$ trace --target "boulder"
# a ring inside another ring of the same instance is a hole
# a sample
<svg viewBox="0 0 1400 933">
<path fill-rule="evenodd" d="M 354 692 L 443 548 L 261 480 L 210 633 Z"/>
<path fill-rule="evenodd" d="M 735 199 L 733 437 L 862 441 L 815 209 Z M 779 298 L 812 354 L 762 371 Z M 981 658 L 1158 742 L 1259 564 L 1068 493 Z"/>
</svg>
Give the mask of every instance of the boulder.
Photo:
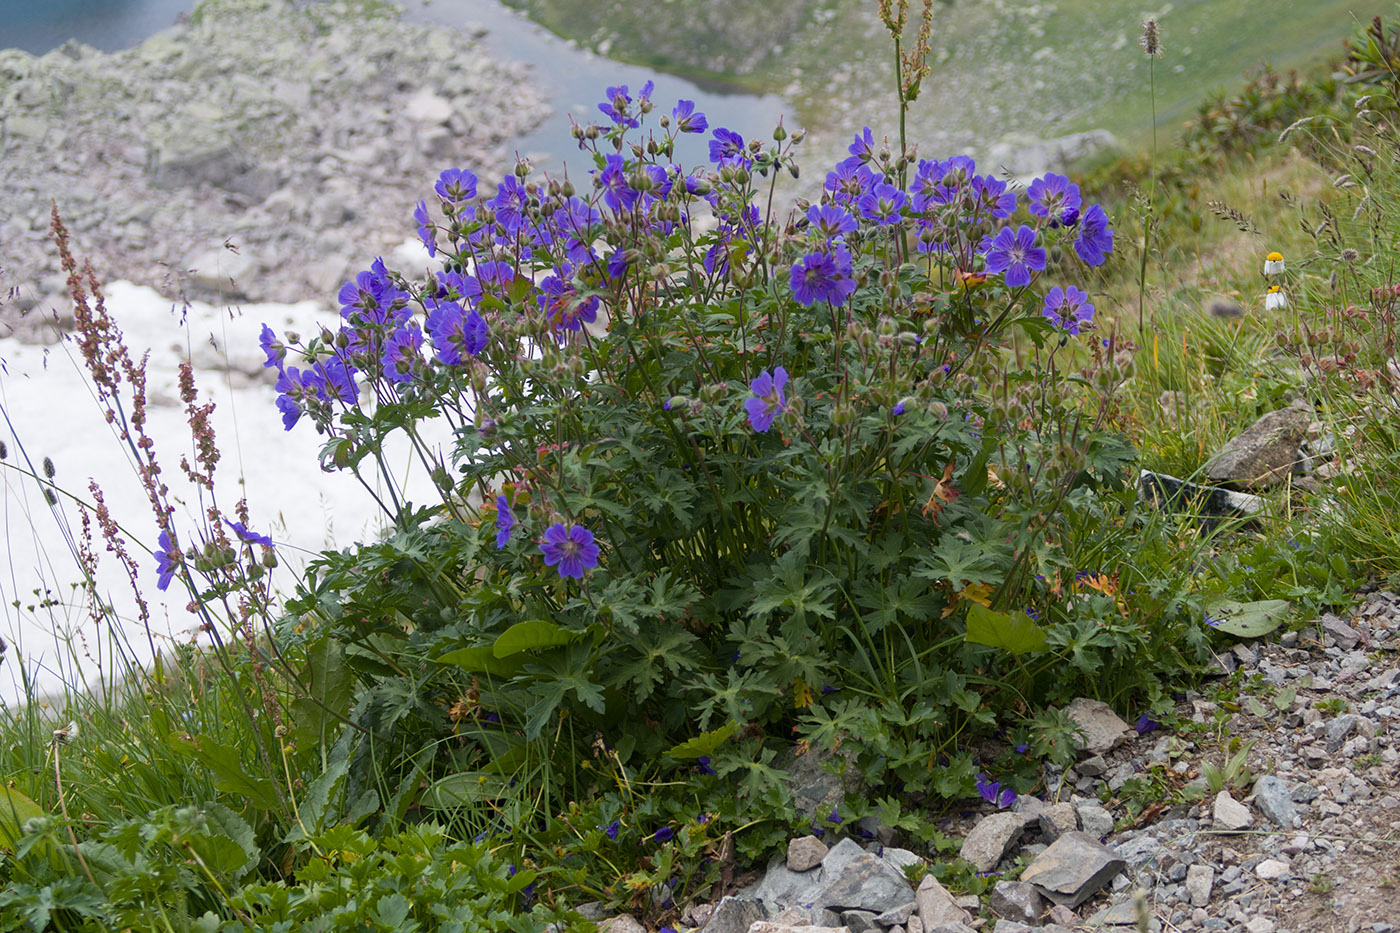
<svg viewBox="0 0 1400 933">
<path fill-rule="evenodd" d="M 987 815 L 967 834 L 960 851 L 960 856 L 974 866 L 975 870 L 984 872 L 993 870 L 998 862 L 1012 849 L 1026 825 L 1026 819 L 1020 814 L 1009 812 L 1000 812 Z"/>
<path fill-rule="evenodd" d="M 1066 716 L 1079 727 L 1081 735 L 1076 739 L 1077 746 L 1093 755 L 1100 755 L 1109 751 L 1126 738 L 1130 730 L 1128 726 L 1105 702 L 1080 697 L 1071 701 L 1065 709 Z"/>
<path fill-rule="evenodd" d="M 1126 867 L 1126 862 L 1114 849 L 1102 844 L 1084 832 L 1067 832 L 1035 859 L 1021 876 L 1021 881 L 1033 884 L 1052 901 L 1074 909 L 1102 888 Z"/>
<path fill-rule="evenodd" d="M 1312 405 L 1302 400 L 1297 400 L 1285 408 L 1267 413 L 1242 433 L 1228 441 L 1204 467 L 1205 475 L 1214 483 L 1228 484 L 1249 490 L 1265 489 L 1283 482 L 1294 470 L 1299 461 L 1299 448 L 1315 415 Z"/>
</svg>

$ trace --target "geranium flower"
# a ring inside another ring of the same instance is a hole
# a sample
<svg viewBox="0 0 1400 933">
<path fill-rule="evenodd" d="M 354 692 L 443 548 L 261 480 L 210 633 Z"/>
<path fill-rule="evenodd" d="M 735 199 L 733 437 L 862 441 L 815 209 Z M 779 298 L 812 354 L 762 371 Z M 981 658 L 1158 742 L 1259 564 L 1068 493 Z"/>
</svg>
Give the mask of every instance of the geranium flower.
<svg viewBox="0 0 1400 933">
<path fill-rule="evenodd" d="M 1030 284 L 1032 271 L 1044 270 L 1046 266 L 1046 251 L 1035 246 L 1036 232 L 1028 226 L 1020 225 L 1014 233 L 1009 227 L 1002 228 L 988 244 L 986 252 L 987 272 L 992 274 L 1005 273 L 1005 284 L 1010 287 L 1022 287 Z"/>
<path fill-rule="evenodd" d="M 774 419 L 786 406 L 784 388 L 788 381 L 788 374 L 784 367 L 778 366 L 772 374 L 765 369 L 751 382 L 750 389 L 754 396 L 745 402 L 749 422 L 755 431 L 763 433 L 769 429 Z"/>
<path fill-rule="evenodd" d="M 502 494 L 497 497 L 497 511 L 496 526 L 497 530 L 496 543 L 496 549 L 503 549 L 510 538 L 516 525 L 516 521 L 506 496 Z"/>
<path fill-rule="evenodd" d="M 795 300 L 800 304 L 810 307 L 821 301 L 826 301 L 834 305 L 841 305 L 855 289 L 850 253 L 843 246 L 830 253 L 819 251 L 808 254 L 791 268 L 790 283 Z"/>
<path fill-rule="evenodd" d="M 248 545 L 257 544 L 273 548 L 273 541 L 267 536 L 259 535 L 248 530 L 243 523 L 231 521 L 224 517 L 223 521 L 230 527 L 241 542 Z M 166 538 L 163 533 L 162 539 Z"/>
<path fill-rule="evenodd" d="M 1045 297 L 1042 315 L 1055 326 L 1064 330 L 1071 335 L 1078 335 L 1082 326 L 1087 326 L 1091 323 L 1095 308 L 1087 301 L 1088 295 L 1073 285 L 1063 290 L 1059 287 L 1053 287 Z"/>
<path fill-rule="evenodd" d="M 163 591 L 167 589 L 182 560 L 182 556 L 174 537 L 167 531 L 162 531 L 159 536 L 158 543 L 158 548 L 156 552 L 158 580 L 157 585 L 159 590 Z"/>
<path fill-rule="evenodd" d="M 1033 180 L 1028 189 L 1028 195 L 1030 199 L 1029 210 L 1031 214 L 1047 218 L 1054 222 L 1066 220 L 1068 211 L 1077 211 L 1082 202 L 1081 190 L 1065 176 L 1048 172 L 1044 177 Z"/>
<path fill-rule="evenodd" d="M 1101 266 L 1112 251 L 1114 234 L 1108 223 L 1108 218 L 1100 205 L 1094 204 L 1080 217 L 1079 234 L 1073 245 L 1076 252 L 1085 263 L 1091 266 Z"/>
<path fill-rule="evenodd" d="M 591 531 L 580 526 L 566 526 L 561 523 L 554 523 L 545 533 L 540 546 L 544 556 L 546 566 L 557 566 L 561 577 L 582 579 L 584 571 L 596 567 L 598 563 L 600 550 Z"/>
<path fill-rule="evenodd" d="M 672 113 L 673 119 L 678 132 L 687 133 L 701 133 L 708 129 L 709 124 L 703 112 L 695 112 L 695 102 L 684 99 L 679 99 Z"/>
</svg>

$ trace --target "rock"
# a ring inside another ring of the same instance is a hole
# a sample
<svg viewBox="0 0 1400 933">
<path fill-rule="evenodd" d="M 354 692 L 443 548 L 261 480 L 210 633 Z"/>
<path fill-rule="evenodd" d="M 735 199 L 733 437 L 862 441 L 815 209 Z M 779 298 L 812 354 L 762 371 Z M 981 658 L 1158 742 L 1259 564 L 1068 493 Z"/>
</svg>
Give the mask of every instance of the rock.
<svg viewBox="0 0 1400 933">
<path fill-rule="evenodd" d="M 603 921 L 598 924 L 599 933 L 647 933 L 646 929 L 636 919 L 629 915 L 618 915 Z"/>
<path fill-rule="evenodd" d="M 932 928 L 925 927 L 925 933 L 979 933 L 976 929 L 964 923 L 963 922 L 945 924 Z M 894 929 L 889 932 L 894 933 Z"/>
<path fill-rule="evenodd" d="M 1248 518 L 1262 511 L 1266 501 L 1259 496 L 1216 487 L 1198 485 L 1163 473 L 1154 473 L 1144 470 L 1139 473 L 1139 494 L 1142 499 L 1165 511 L 1183 512 L 1201 517 L 1203 527 L 1210 531 L 1222 520 Z"/>
<path fill-rule="evenodd" d="M 957 905 L 947 890 L 931 875 L 925 875 L 916 892 L 917 913 L 926 931 L 932 931 L 944 926 L 971 922 L 971 915 L 965 910 Z"/>
<path fill-rule="evenodd" d="M 738 931 L 738 933 L 849 933 L 848 928 L 844 926 L 831 927 L 827 926 L 821 927 L 803 924 L 782 924 L 763 921 L 755 923 L 744 931 Z M 704 930 L 708 933 L 709 929 L 708 925 Z"/>
<path fill-rule="evenodd" d="M 1103 838 L 1112 833 L 1115 822 L 1109 811 L 1097 805 L 1085 804 L 1077 807 L 1077 814 L 1082 830 L 1087 834 L 1095 838 Z"/>
<path fill-rule="evenodd" d="M 1274 921 L 1265 917 L 1256 917 L 1246 922 L 1245 927 L 1247 933 L 1274 933 L 1275 927 Z"/>
<path fill-rule="evenodd" d="M 1323 615 L 1319 622 L 1324 634 L 1324 643 L 1329 642 L 1344 651 L 1351 651 L 1362 639 L 1361 633 L 1333 614 L 1328 613 Z"/>
<path fill-rule="evenodd" d="M 1285 408 L 1267 413 L 1242 433 L 1229 441 L 1203 468 L 1205 475 L 1214 483 L 1229 483 L 1248 490 L 1265 489 L 1278 484 L 1291 475 L 1299 459 L 1299 447 L 1315 414 L 1311 404 L 1299 399 Z"/>
<path fill-rule="evenodd" d="M 1216 828 L 1223 831 L 1232 832 L 1242 830 L 1252 825 L 1252 815 L 1246 806 L 1234 800 L 1227 790 L 1221 790 L 1215 799 L 1213 809 L 1213 816 Z"/>
<path fill-rule="evenodd" d="M 1045 808 L 1039 816 L 1039 826 L 1042 836 L 1049 842 L 1053 842 L 1065 833 L 1078 829 L 1078 818 L 1076 808 L 1071 803 L 1057 803 Z"/>
<path fill-rule="evenodd" d="M 1060 905 L 1052 906 L 1048 915 L 1048 920 L 1054 925 L 1058 925 L 1071 928 L 1077 927 L 1079 923 L 1079 919 L 1070 908 Z"/>
<path fill-rule="evenodd" d="M 1090 777 L 1095 777 L 1103 775 L 1108 769 L 1108 764 L 1102 756 L 1095 755 L 1076 764 L 1075 769 L 1079 774 Z"/>
<path fill-rule="evenodd" d="M 791 753 L 791 759 L 784 765 L 785 779 L 799 817 L 806 816 L 814 826 L 822 826 L 827 818 L 841 803 L 847 793 L 860 794 L 862 780 L 847 754 L 818 749 L 804 754 Z"/>
<path fill-rule="evenodd" d="M 912 851 L 903 848 L 891 847 L 885 848 L 881 856 L 887 863 L 903 874 L 907 868 L 925 864 L 925 859 Z"/>
<path fill-rule="evenodd" d="M 852 860 L 813 896 L 811 903 L 836 910 L 862 909 L 878 913 L 898 907 L 914 899 L 915 892 L 901 872 L 876 855 L 864 852 Z"/>
<path fill-rule="evenodd" d="M 839 916 L 841 923 L 852 933 L 877 933 L 880 929 L 876 922 L 877 914 L 871 911 L 857 910 L 843 911 Z"/>
<path fill-rule="evenodd" d="M 754 924 L 767 919 L 769 912 L 762 902 L 729 896 L 719 901 L 710 917 L 702 929 L 703 933 L 747 933 Z"/>
<path fill-rule="evenodd" d="M 1081 735 L 1076 738 L 1076 746 L 1094 755 L 1099 755 L 1109 751 L 1126 738 L 1130 728 L 1105 702 L 1083 698 L 1077 698 L 1069 703 L 1064 712 L 1079 728 Z"/>
<path fill-rule="evenodd" d="M 1342 714 L 1327 723 L 1324 732 L 1327 751 L 1334 754 L 1341 750 L 1348 736 L 1358 727 L 1361 717 L 1354 714 Z"/>
<path fill-rule="evenodd" d="M 805 927 L 838 927 L 842 925 L 842 919 L 840 915 L 824 908 L 808 907 L 787 907 L 765 922 Z M 850 913 L 871 913 L 869 912 L 855 911 Z"/>
<path fill-rule="evenodd" d="M 1287 782 L 1273 774 L 1258 779 L 1253 788 L 1255 806 L 1276 825 L 1286 829 L 1292 829 L 1296 810 Z"/>
<path fill-rule="evenodd" d="M 888 927 L 905 924 L 917 909 L 917 901 L 911 901 L 905 905 L 886 911 L 875 918 L 875 922 L 882 927 Z"/>
<path fill-rule="evenodd" d="M 1025 923 L 1013 920 L 1003 918 L 998 920 L 993 929 L 993 933 L 1033 933 L 1032 927 Z"/>
<path fill-rule="evenodd" d="M 427 88 L 422 88 L 404 103 L 404 113 L 407 118 L 417 123 L 440 124 L 446 123 L 454 113 L 452 103 Z"/>
<path fill-rule="evenodd" d="M 1272 881 L 1288 878 L 1291 873 L 1291 867 L 1288 862 L 1275 859 L 1265 859 L 1255 866 L 1255 873 L 1261 880 Z"/>
<path fill-rule="evenodd" d="M 790 840 L 787 854 L 786 865 L 789 870 L 795 872 L 805 872 L 818 866 L 830 850 L 828 846 L 814 836 L 810 835 Z"/>
<path fill-rule="evenodd" d="M 1089 918 L 1089 925 L 1096 930 L 1114 927 L 1129 927 L 1140 929 L 1138 922 L 1138 907 L 1131 901 L 1122 901 L 1095 913 Z M 1161 928 L 1160 923 L 1154 918 L 1149 918 L 1147 930 L 1157 933 Z"/>
<path fill-rule="evenodd" d="M 990 907 L 998 916 L 1011 920 L 1034 924 L 1038 922 L 1042 914 L 1046 912 L 1048 905 L 1040 893 L 1033 885 L 1022 882 L 1002 881 L 997 883 L 989 900 Z"/>
<path fill-rule="evenodd" d="M 1082 903 L 1103 887 L 1126 867 L 1126 861 L 1113 849 L 1100 843 L 1092 837 L 1082 832 L 1070 832 L 1064 834 L 1034 860 L 1022 875 L 1021 880 L 1036 885 L 1051 901 L 1073 908 Z"/>
<path fill-rule="evenodd" d="M 783 905 L 813 903 L 813 896 L 825 880 L 824 869 L 820 872 L 795 872 L 787 869 L 785 856 L 775 854 L 768 864 L 765 873 L 758 883 L 739 892 L 741 898 L 759 901 L 778 908 Z"/>
<path fill-rule="evenodd" d="M 1208 865 L 1193 865 L 1188 868 L 1185 883 L 1185 887 L 1189 902 L 1193 907 L 1203 908 L 1209 904 L 1214 878 L 1214 868 Z"/>
<path fill-rule="evenodd" d="M 977 871 L 991 871 L 995 866 L 1011 849 L 1019 838 L 1026 824 L 1023 815 L 1009 812 L 998 812 L 984 817 L 967 835 L 960 850 L 960 856 L 974 866 Z"/>
</svg>

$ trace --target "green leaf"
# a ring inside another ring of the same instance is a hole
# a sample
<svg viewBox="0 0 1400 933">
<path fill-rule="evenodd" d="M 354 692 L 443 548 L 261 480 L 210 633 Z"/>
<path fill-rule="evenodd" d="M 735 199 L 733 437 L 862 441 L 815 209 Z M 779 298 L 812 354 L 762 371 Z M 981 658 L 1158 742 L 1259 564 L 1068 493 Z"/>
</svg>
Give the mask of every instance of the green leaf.
<svg viewBox="0 0 1400 933">
<path fill-rule="evenodd" d="M 22 835 L 22 828 L 29 819 L 46 815 L 45 811 L 35 802 L 23 794 L 15 790 L 0 786 L 0 845 L 12 850 Z"/>
<path fill-rule="evenodd" d="M 739 729 L 739 723 L 732 721 L 719 728 L 703 733 L 673 747 L 667 750 L 667 754 L 676 759 L 689 760 L 697 759 L 702 756 L 711 755 Z"/>
<path fill-rule="evenodd" d="M 1216 601 L 1207 608 L 1208 619 L 1218 630 L 1244 638 L 1256 638 L 1272 632 L 1281 625 L 1291 608 L 1291 603 L 1281 599 L 1241 602 L 1229 599 Z"/>
<path fill-rule="evenodd" d="M 167 745 L 175 753 L 193 759 L 206 767 L 212 774 L 215 786 L 221 791 L 242 796 L 259 809 L 271 811 L 278 807 L 278 798 L 272 781 L 266 778 L 259 778 L 248 774 L 240 751 L 217 743 L 203 736 L 191 738 L 172 732 L 167 738 Z"/>
<path fill-rule="evenodd" d="M 1012 613 L 997 612 L 974 602 L 968 609 L 966 641 L 1002 649 L 1016 655 L 1044 651 L 1047 647 L 1047 639 L 1045 630 L 1029 618 L 1024 612 Z"/>
<path fill-rule="evenodd" d="M 442 809 L 448 809 L 477 804 L 496 799 L 502 796 L 508 788 L 509 779 L 501 775 L 478 771 L 453 773 L 436 781 L 426 789 L 420 800 L 421 806 Z"/>
<path fill-rule="evenodd" d="M 578 637 L 578 633 L 569 631 L 545 620 L 528 620 L 513 625 L 497 638 L 493 647 L 494 656 L 498 659 L 505 658 L 523 651 L 553 647 L 568 644 Z"/>
<path fill-rule="evenodd" d="M 518 672 L 523 662 L 520 658 L 503 659 L 496 654 L 494 646 L 477 646 L 454 650 L 446 653 L 435 659 L 436 663 L 452 665 L 469 672 L 480 672 L 502 677 L 509 677 Z"/>
</svg>

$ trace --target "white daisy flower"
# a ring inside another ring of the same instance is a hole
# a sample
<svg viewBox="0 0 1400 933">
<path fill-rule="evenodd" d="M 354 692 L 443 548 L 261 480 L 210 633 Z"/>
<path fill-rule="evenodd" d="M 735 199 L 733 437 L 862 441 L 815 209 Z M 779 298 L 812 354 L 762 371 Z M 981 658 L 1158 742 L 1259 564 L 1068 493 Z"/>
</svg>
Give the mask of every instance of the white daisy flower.
<svg viewBox="0 0 1400 933">
<path fill-rule="evenodd" d="M 1271 311 L 1286 308 L 1288 304 L 1287 298 L 1279 286 L 1271 286 L 1265 298 L 1265 309 Z"/>
<path fill-rule="evenodd" d="M 1269 276 L 1276 275 L 1284 273 L 1285 269 L 1284 258 L 1281 253 L 1276 251 L 1268 253 L 1264 265 L 1264 275 Z"/>
</svg>

